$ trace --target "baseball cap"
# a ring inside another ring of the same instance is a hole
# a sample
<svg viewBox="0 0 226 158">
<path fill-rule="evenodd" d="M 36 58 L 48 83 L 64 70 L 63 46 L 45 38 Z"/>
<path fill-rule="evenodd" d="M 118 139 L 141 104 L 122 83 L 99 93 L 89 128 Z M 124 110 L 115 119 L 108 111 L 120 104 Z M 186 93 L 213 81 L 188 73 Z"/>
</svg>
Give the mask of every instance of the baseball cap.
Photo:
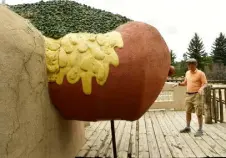
<svg viewBox="0 0 226 158">
<path fill-rule="evenodd" d="M 197 63 L 197 60 L 193 58 L 191 58 L 187 60 L 186 63 Z"/>
</svg>

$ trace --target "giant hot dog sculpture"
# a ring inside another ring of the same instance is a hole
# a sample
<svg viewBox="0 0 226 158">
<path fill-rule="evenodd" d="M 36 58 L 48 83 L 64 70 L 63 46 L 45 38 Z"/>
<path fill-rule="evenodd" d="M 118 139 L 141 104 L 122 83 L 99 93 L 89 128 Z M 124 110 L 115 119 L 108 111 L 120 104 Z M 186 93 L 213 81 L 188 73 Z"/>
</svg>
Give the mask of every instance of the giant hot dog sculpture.
<svg viewBox="0 0 226 158">
<path fill-rule="evenodd" d="M 60 112 L 64 118 L 69 119 L 88 121 L 107 120 L 112 120 L 119 119 L 132 121 L 141 117 L 153 103 L 158 96 L 166 80 L 168 75 L 173 73 L 173 69 L 170 65 L 170 57 L 169 50 L 164 40 L 158 31 L 153 27 L 147 24 L 139 22 L 129 22 L 119 27 L 114 31 L 104 34 L 72 33 L 65 36 L 60 39 L 56 40 L 45 38 L 46 46 L 46 56 L 49 84 L 49 91 L 52 102 Z"/>
</svg>

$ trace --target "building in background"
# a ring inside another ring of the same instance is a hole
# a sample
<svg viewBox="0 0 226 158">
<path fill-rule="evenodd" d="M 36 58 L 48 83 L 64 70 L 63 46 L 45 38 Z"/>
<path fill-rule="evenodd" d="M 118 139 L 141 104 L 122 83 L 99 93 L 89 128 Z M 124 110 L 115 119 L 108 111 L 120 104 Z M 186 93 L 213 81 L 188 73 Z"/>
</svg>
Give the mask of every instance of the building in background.
<svg viewBox="0 0 226 158">
<path fill-rule="evenodd" d="M 205 72 L 208 79 L 211 80 L 226 80 L 226 66 L 222 63 L 213 63 L 211 67 L 210 66 L 206 66 L 205 68 Z"/>
</svg>

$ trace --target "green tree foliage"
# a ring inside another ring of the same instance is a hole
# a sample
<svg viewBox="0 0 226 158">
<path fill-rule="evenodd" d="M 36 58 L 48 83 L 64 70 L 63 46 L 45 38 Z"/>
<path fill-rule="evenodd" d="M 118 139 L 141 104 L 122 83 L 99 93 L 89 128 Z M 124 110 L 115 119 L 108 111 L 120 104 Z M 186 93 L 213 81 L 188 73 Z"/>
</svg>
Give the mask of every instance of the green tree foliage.
<svg viewBox="0 0 226 158">
<path fill-rule="evenodd" d="M 183 55 L 183 60 L 182 60 L 178 62 L 176 62 L 175 66 L 176 72 L 175 76 L 178 77 L 185 76 L 186 70 L 187 72 L 187 65 L 186 64 L 187 56 L 185 52 Z"/>
<path fill-rule="evenodd" d="M 183 61 L 176 62 L 175 65 L 175 69 L 176 71 L 174 76 L 172 77 L 180 77 L 185 76 L 186 70 L 186 65 L 184 65 L 184 61 L 182 60 Z"/>
<path fill-rule="evenodd" d="M 205 56 L 203 59 L 203 61 L 206 67 L 207 64 L 207 66 L 211 66 L 213 62 L 213 60 L 212 56 Z"/>
<path fill-rule="evenodd" d="M 225 66 L 226 64 L 226 38 L 224 34 L 222 32 L 221 34 L 220 32 L 219 37 L 216 38 L 214 43 L 213 43 L 211 55 L 212 55 L 213 61 L 215 63 L 221 63 L 223 62 Z"/>
<path fill-rule="evenodd" d="M 191 58 L 195 58 L 197 60 L 198 64 L 198 68 L 202 70 L 203 70 L 205 65 L 204 60 L 204 59 L 207 55 L 207 54 L 204 49 L 204 45 L 201 38 L 199 37 L 197 33 L 196 32 L 194 36 L 191 40 L 189 44 L 188 51 L 186 54 L 187 54 L 187 57 Z"/>
<path fill-rule="evenodd" d="M 172 51 L 174 50 L 170 50 L 171 61 L 171 65 L 175 66 L 176 60 L 175 62 L 176 58 L 176 54 Z"/>
<path fill-rule="evenodd" d="M 45 2 L 41 1 L 37 3 L 29 4 L 24 4 L 9 6 L 11 9 L 23 17 L 30 20 L 32 24 L 46 36 L 54 38 L 60 38 L 68 33 L 75 32 L 73 33 L 79 32 L 100 33 L 104 33 L 113 30 L 120 25 L 127 22 L 131 20 L 123 16 L 116 14 L 112 14 L 112 13 L 97 9 L 95 9 L 89 6 L 80 4 L 76 2 L 72 1 L 66 1 L 59 0 L 57 1 L 49 1 Z"/>
</svg>

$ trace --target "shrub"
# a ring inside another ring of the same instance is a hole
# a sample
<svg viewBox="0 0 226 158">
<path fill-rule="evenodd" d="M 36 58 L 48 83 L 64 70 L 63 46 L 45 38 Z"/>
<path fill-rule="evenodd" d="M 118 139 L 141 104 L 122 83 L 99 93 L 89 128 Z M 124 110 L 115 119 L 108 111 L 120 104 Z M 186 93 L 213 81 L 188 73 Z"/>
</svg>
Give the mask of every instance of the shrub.
<svg viewBox="0 0 226 158">
<path fill-rule="evenodd" d="M 12 10 L 20 15 L 25 18 L 30 20 L 31 23 L 46 36 L 57 39 L 71 32 L 75 33 L 79 32 L 100 33 L 105 33 L 109 31 L 113 30 L 120 25 L 127 22 L 131 20 L 126 17 L 117 14 L 113 14 L 99 9 L 95 9 L 89 6 L 80 4 L 76 2 L 72 1 L 49 1 L 45 2 L 41 1 L 41 2 L 30 4 L 24 4 L 9 6 Z"/>
</svg>

